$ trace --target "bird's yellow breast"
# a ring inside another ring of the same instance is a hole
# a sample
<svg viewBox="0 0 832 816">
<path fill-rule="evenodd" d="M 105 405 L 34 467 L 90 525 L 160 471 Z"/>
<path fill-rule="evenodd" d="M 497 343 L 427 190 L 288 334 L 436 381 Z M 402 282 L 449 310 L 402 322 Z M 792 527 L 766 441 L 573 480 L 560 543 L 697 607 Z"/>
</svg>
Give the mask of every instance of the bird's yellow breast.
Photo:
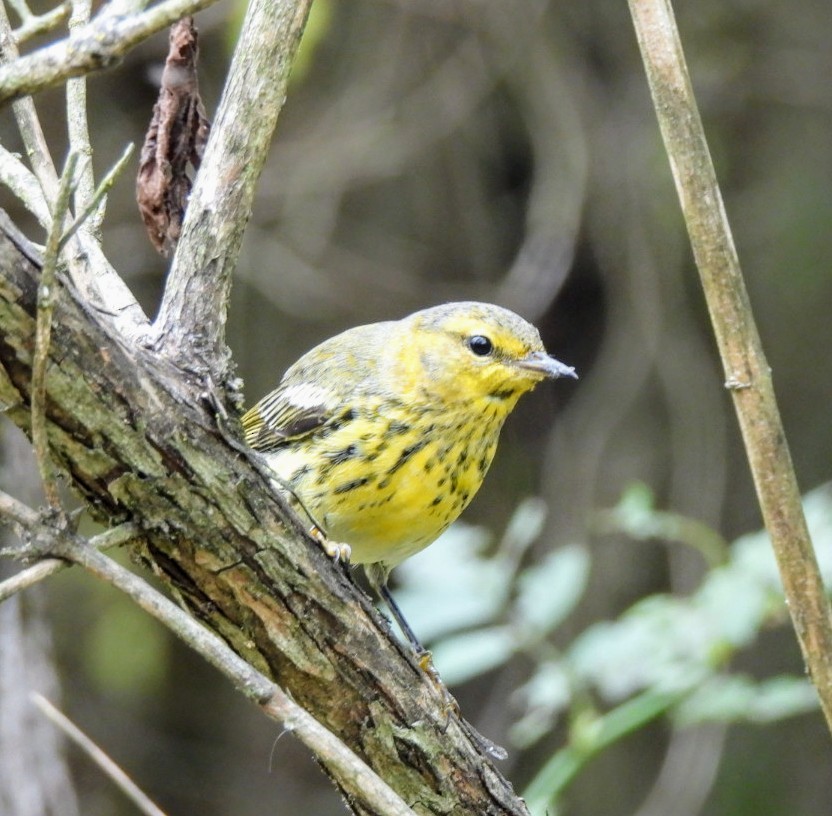
<svg viewBox="0 0 832 816">
<path fill-rule="evenodd" d="M 488 400 L 479 400 L 447 410 L 421 408 L 415 416 L 413 407 L 388 400 L 383 403 L 352 410 L 348 421 L 334 424 L 293 445 L 267 455 L 269 464 L 289 485 L 311 515 L 331 540 L 351 545 L 354 564 L 382 563 L 389 569 L 433 542 L 459 515 L 477 492 L 492 461 L 502 424 L 511 406 Z"/>
</svg>

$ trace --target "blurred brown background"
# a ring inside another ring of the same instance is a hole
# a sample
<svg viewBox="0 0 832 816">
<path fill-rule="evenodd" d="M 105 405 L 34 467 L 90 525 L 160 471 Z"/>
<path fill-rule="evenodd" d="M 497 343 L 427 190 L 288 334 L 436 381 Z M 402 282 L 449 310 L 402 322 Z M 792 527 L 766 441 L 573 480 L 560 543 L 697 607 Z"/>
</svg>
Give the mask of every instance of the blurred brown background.
<svg viewBox="0 0 832 816">
<path fill-rule="evenodd" d="M 684 547 L 643 544 L 587 532 L 595 510 L 612 506 L 634 480 L 651 486 L 659 506 L 702 520 L 730 539 L 761 524 L 625 3 L 485 0 L 317 0 L 249 227 L 233 293 L 230 340 L 250 403 L 273 387 L 288 364 L 315 343 L 351 325 L 399 316 L 441 301 L 476 298 L 509 306 L 537 324 L 551 353 L 579 370 L 581 381 L 547 384 L 525 399 L 508 423 L 491 475 L 465 518 L 500 532 L 521 498 L 540 494 L 549 506 L 548 520 L 530 558 L 572 542 L 591 547 L 590 590 L 557 638 L 561 646 L 592 621 L 615 616 L 646 594 L 666 590 L 683 593 L 698 585 L 704 569 L 701 558 Z M 822 0 L 705 2 L 676 4 L 681 34 L 803 490 L 832 478 L 832 342 L 830 252 L 832 240 L 832 5 Z M 305 751 L 231 691 L 226 682 L 108 589 L 81 575 L 63 575 L 45 588 L 66 709 L 171 814 L 339 814 L 344 809 Z M 566 797 L 563 813 L 656 816 L 821 816 L 832 801 L 829 737 L 818 714 L 770 725 L 697 728 L 680 738 L 661 722 L 608 750 L 579 776 Z M 160 34 L 111 71 L 89 80 L 91 126 L 100 176 L 130 140 L 141 144 L 167 42 Z M 145 238 L 133 200 L 132 178 L 122 178 L 110 197 L 104 249 L 152 313 L 166 269 Z M 528 668 L 516 662 L 456 689 L 464 713 L 485 733 L 503 743 L 513 715 L 509 696 Z M 201 89 L 210 114 L 215 110 L 241 7 L 225 3 L 199 16 Z M 741 660 L 752 675 L 803 670 L 793 637 L 783 625 L 764 635 Z M 134 813 L 90 764 L 70 752 L 83 815 Z M 566 735 L 561 726 L 530 751 L 513 750 L 503 768 L 519 790 Z M 37 99 L 57 158 L 63 155 L 62 95 L 53 91 Z M 692 788 L 664 812 L 642 805 L 669 772 Z M 2 144 L 20 149 L 7 111 L 0 123 Z M 0 200 L 26 226 L 3 189 Z"/>
</svg>

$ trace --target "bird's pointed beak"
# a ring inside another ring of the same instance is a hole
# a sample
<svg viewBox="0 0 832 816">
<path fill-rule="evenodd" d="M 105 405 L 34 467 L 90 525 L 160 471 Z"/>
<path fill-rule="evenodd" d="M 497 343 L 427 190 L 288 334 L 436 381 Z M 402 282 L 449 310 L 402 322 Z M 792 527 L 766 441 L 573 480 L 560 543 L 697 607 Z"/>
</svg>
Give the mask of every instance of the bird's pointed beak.
<svg viewBox="0 0 832 816">
<path fill-rule="evenodd" d="M 554 379 L 564 377 L 578 378 L 574 368 L 564 364 L 544 352 L 540 351 L 531 353 L 524 358 L 516 362 L 517 367 L 530 371 L 538 373 L 543 376 Z"/>
</svg>

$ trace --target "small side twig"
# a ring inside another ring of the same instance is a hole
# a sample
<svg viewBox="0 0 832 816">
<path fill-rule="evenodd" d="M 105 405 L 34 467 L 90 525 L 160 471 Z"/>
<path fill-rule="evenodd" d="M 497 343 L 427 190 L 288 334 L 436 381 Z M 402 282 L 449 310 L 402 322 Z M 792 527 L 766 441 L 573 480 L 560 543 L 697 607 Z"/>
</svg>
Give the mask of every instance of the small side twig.
<svg viewBox="0 0 832 816">
<path fill-rule="evenodd" d="M 770 536 L 794 628 L 830 730 L 832 730 L 832 615 L 803 511 L 799 489 L 774 392 L 771 373 L 762 348 L 696 101 L 693 92 L 670 0 L 628 0 L 655 107 L 725 371 L 725 384 L 732 396 L 765 525 Z"/>
<path fill-rule="evenodd" d="M 99 209 L 100 204 L 109 192 L 119 175 L 125 168 L 136 146 L 131 142 L 125 149 L 120 157 L 107 173 L 90 197 L 85 207 L 62 236 L 59 243 L 59 250 L 62 250 L 88 218 Z"/>
<path fill-rule="evenodd" d="M 27 505 L 19 500 L 0 490 L 0 516 L 3 516 L 5 521 L 12 524 L 15 528 L 16 532 L 22 537 L 29 531 L 40 523 L 40 517 L 38 513 Z"/>
<path fill-rule="evenodd" d="M 31 406 L 33 447 L 48 503 L 56 511 L 61 511 L 61 503 L 48 444 L 46 416 L 46 373 L 51 335 L 55 296 L 55 280 L 59 256 L 62 228 L 69 206 L 78 158 L 77 154 L 70 152 L 62 175 L 52 215 L 52 222 L 47 241 L 38 292 L 35 343 L 32 367 L 32 389 Z"/>
<path fill-rule="evenodd" d="M 71 566 L 66 560 L 55 558 L 45 558 L 30 566 L 25 568 L 0 583 L 0 603 L 18 593 Z M 89 540 L 90 546 L 100 550 L 105 550 L 134 541 L 140 534 L 138 526 L 131 522 L 126 522 L 116 527 L 105 531 L 95 536 Z M 28 523 L 33 524 L 38 523 L 36 514 Z M 15 555 L 13 550 L 10 554 Z"/>
<path fill-rule="evenodd" d="M 19 45 L 34 37 L 55 29 L 66 21 L 70 12 L 70 3 L 67 1 L 40 15 L 29 14 L 21 17 L 21 25 L 12 32 L 13 40 Z"/>
<path fill-rule="evenodd" d="M 32 692 L 29 697 L 37 708 L 92 760 L 136 806 L 146 816 L 165 816 L 165 814 L 99 746 L 48 700 L 37 692 Z"/>
<path fill-rule="evenodd" d="M 44 229 L 48 229 L 51 221 L 51 217 L 40 184 L 35 176 L 16 155 L 0 145 L 0 182 L 10 190 L 14 195 L 38 221 Z"/>
</svg>

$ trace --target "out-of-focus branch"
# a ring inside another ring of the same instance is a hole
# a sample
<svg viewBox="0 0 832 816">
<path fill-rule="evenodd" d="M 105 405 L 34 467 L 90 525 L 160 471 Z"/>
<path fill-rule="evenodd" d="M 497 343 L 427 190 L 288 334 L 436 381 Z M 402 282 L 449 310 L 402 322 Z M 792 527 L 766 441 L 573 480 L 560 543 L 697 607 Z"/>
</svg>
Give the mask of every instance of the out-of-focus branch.
<svg viewBox="0 0 832 816">
<path fill-rule="evenodd" d="M 139 43 L 186 15 L 193 14 L 213 4 L 217 0 L 165 0 L 144 12 L 128 15 L 109 13 L 109 6 L 105 6 L 91 22 L 75 31 L 71 37 L 45 47 L 0 67 L 0 103 L 44 90 L 68 79 L 110 67 Z"/>
<path fill-rule="evenodd" d="M 145 816 L 165 816 L 164 812 L 156 806 L 121 768 L 91 739 L 67 717 L 42 695 L 32 692 L 31 697 L 32 701 L 45 716 L 90 757 Z"/>
<path fill-rule="evenodd" d="M 53 29 L 65 22 L 70 13 L 70 1 L 66 1 L 41 15 L 26 14 L 22 15 L 22 23 L 13 33 L 14 40 L 18 45 L 30 39 Z M 21 8 L 17 8 L 18 14 Z"/>
<path fill-rule="evenodd" d="M 670 0 L 629 0 L 630 7 L 655 107 L 701 279 L 726 376 L 726 387 L 731 389 L 762 513 L 776 556 L 790 613 L 807 666 L 818 693 L 828 724 L 832 729 L 832 618 L 802 508 L 798 486 L 774 393 L 770 369 L 764 356 L 684 58 Z"/>
<path fill-rule="evenodd" d="M 191 368 L 200 357 L 217 380 L 223 380 L 229 357 L 225 344 L 225 327 L 231 279 L 250 212 L 255 190 L 286 93 L 290 70 L 312 0 L 251 0 L 220 105 L 190 198 L 183 227 L 155 326 L 159 346 L 175 358 L 186 347 Z"/>
</svg>

